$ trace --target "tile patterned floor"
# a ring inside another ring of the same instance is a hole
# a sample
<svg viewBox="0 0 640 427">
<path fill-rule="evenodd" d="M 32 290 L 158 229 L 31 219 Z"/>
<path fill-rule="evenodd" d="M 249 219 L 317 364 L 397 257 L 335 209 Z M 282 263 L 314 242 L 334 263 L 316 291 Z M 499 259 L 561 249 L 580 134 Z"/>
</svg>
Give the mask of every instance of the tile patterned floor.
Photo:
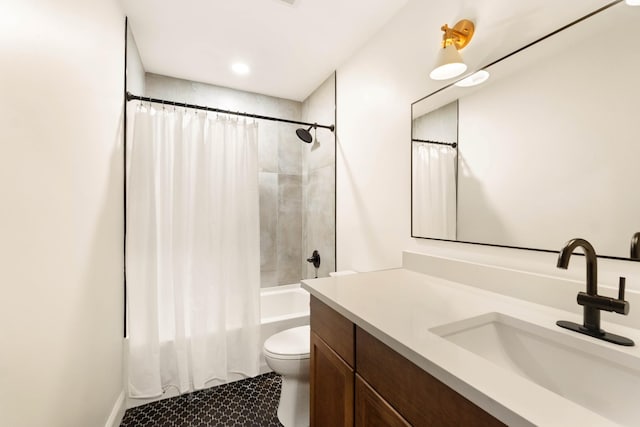
<svg viewBox="0 0 640 427">
<path fill-rule="evenodd" d="M 270 373 L 243 380 L 148 404 L 127 410 L 120 427 L 197 427 L 222 426 L 281 427 L 277 417 L 277 408 L 280 396 L 281 382 L 281 377 L 273 373 Z"/>
</svg>

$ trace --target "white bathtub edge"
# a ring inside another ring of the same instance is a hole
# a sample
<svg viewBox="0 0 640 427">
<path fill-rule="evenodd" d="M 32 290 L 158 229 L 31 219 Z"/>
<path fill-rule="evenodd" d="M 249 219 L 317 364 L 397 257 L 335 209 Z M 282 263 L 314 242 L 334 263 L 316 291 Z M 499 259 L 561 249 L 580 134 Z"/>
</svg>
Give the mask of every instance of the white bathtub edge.
<svg viewBox="0 0 640 427">
<path fill-rule="evenodd" d="M 261 294 L 268 293 L 279 293 L 293 289 L 301 289 L 307 292 L 307 291 L 301 288 L 301 284 L 299 283 L 293 283 L 295 284 L 283 285 L 271 286 L 269 287 L 261 288 L 260 291 Z"/>
<path fill-rule="evenodd" d="M 284 321 L 291 319 L 295 319 L 304 317 L 308 317 L 311 311 L 307 310 L 306 311 L 298 312 L 280 316 L 275 316 L 261 319 L 261 325 L 272 324 L 277 322 Z"/>
</svg>

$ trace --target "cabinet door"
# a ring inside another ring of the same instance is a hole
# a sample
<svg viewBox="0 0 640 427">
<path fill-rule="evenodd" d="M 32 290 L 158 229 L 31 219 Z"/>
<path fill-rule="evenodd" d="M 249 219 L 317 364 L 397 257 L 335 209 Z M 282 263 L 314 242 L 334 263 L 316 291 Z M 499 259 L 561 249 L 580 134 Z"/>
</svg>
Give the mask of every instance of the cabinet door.
<svg viewBox="0 0 640 427">
<path fill-rule="evenodd" d="M 401 416 L 374 390 L 356 373 L 355 394 L 356 392 L 355 403 L 355 427 L 410 427 L 410 424 Z"/>
<path fill-rule="evenodd" d="M 310 409 L 311 427 L 328 427 L 353 426 L 354 420 L 354 370 L 348 365 L 320 338 L 312 330 L 311 338 Z"/>
</svg>

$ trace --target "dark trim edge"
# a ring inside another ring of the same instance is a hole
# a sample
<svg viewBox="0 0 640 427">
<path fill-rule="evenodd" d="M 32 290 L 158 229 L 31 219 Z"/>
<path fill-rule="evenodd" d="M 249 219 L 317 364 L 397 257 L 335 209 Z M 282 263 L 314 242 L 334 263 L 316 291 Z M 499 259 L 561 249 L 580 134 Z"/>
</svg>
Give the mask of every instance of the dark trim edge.
<svg viewBox="0 0 640 427">
<path fill-rule="evenodd" d="M 125 31 L 124 54 L 124 91 L 123 135 L 123 337 L 127 339 L 127 293 L 126 270 L 126 244 L 127 222 L 127 73 L 128 63 L 127 59 L 128 53 L 128 17 L 125 15 Z"/>
</svg>

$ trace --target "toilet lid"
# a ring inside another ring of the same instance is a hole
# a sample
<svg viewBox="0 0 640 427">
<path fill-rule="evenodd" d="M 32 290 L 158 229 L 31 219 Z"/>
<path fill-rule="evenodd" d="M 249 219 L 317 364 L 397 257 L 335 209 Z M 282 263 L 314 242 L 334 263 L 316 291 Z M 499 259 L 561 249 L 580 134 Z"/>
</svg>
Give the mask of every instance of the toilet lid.
<svg viewBox="0 0 640 427">
<path fill-rule="evenodd" d="M 264 342 L 264 351 L 272 357 L 284 359 L 287 358 L 308 358 L 310 351 L 310 329 L 309 325 L 305 325 L 280 332 L 273 335 Z"/>
</svg>

